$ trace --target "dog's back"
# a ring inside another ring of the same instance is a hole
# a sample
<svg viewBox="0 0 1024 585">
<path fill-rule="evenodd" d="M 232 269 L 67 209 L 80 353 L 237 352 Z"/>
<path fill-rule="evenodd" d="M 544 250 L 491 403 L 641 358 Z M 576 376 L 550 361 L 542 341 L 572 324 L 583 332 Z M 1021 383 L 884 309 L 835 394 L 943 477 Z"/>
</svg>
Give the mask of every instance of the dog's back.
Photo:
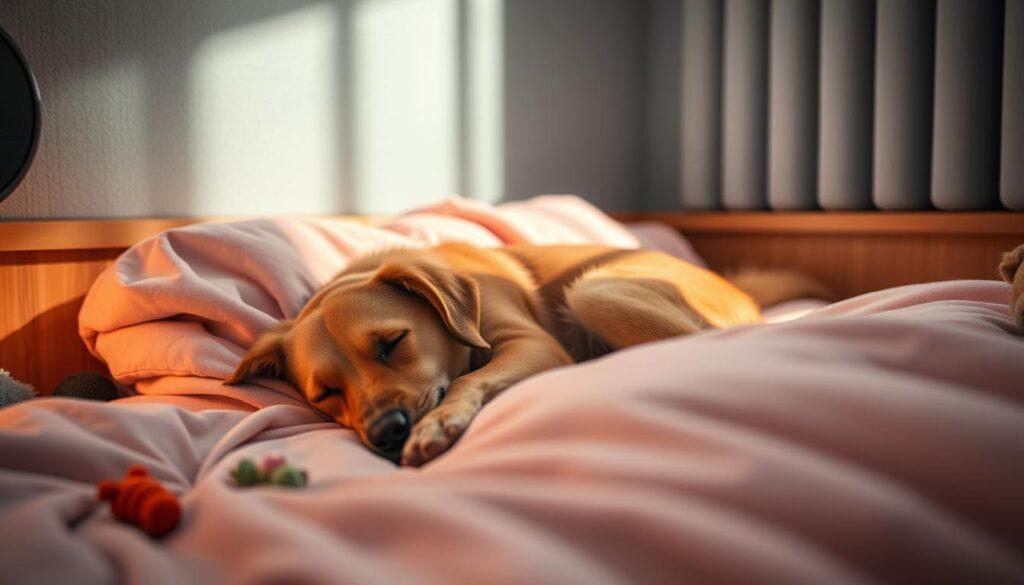
<svg viewBox="0 0 1024 585">
<path fill-rule="evenodd" d="M 356 262 L 349 270 L 364 271 L 382 263 L 409 262 L 417 258 L 429 258 L 475 280 L 480 290 L 481 328 L 489 335 L 503 324 L 529 318 L 553 336 L 577 362 L 636 344 L 687 334 L 707 328 L 717 328 L 761 322 L 760 305 L 820 291 L 820 285 L 786 271 L 744 272 L 735 283 L 717 274 L 661 252 L 588 245 L 531 246 L 521 245 L 498 248 L 480 248 L 461 243 L 445 243 L 432 248 L 392 250 Z"/>
<path fill-rule="evenodd" d="M 707 327 L 719 327 L 760 322 L 758 307 L 749 295 L 716 274 L 660 252 L 583 245 L 543 246 L 512 246 L 504 248 L 481 249 L 459 244 L 446 244 L 422 252 L 436 255 L 455 270 L 475 277 L 481 288 L 482 322 L 486 324 L 492 311 L 503 311 L 489 300 L 508 296 L 510 287 L 517 288 L 537 322 L 561 343 L 575 360 L 588 359 L 628 345 L 685 334 Z"/>
</svg>

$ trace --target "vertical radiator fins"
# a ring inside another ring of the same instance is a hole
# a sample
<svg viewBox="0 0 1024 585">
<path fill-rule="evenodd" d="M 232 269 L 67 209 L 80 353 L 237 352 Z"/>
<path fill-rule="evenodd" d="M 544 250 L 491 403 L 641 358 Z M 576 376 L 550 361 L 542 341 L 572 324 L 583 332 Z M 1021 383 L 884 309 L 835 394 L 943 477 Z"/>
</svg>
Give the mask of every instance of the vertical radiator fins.
<svg viewBox="0 0 1024 585">
<path fill-rule="evenodd" d="M 715 209 L 721 206 L 720 190 L 722 54 L 722 4 L 717 0 L 685 0 L 683 8 L 683 120 L 681 197 L 684 207 L 692 209 Z"/>
<path fill-rule="evenodd" d="M 819 69 L 819 16 L 820 6 L 818 0 L 776 0 L 771 2 L 769 86 L 768 202 L 772 209 L 813 209 L 817 206 L 816 187 L 817 181 Z"/>
<path fill-rule="evenodd" d="M 1003 34 L 1003 2 L 988 0 L 938 0 L 936 22 L 934 132 L 932 170 L 932 203 L 941 210 L 966 210 L 992 208 L 998 205 L 999 181 L 999 147 Z"/>
<path fill-rule="evenodd" d="M 774 210 L 971 210 L 1007 208 L 1024 212 L 1024 0 L 646 0 L 648 95 L 645 102 L 645 182 L 651 199 L 671 200 L 685 209 Z"/>
<path fill-rule="evenodd" d="M 682 128 L 681 124 L 682 82 L 682 57 L 680 45 L 682 21 L 682 6 L 680 0 L 648 0 L 645 5 L 644 25 L 646 93 L 644 107 L 644 178 L 645 206 L 650 209 L 675 209 L 681 205 L 680 171 Z"/>
<path fill-rule="evenodd" d="M 768 28 L 769 4 L 762 0 L 727 0 L 725 4 L 724 25 L 722 149 L 722 203 L 728 209 L 763 209 L 767 207 Z"/>
<path fill-rule="evenodd" d="M 888 210 L 927 209 L 931 207 L 930 191 L 933 111 L 935 25 L 935 4 L 933 0 L 878 0 L 877 20 L 874 140 L 874 178 L 873 201 L 878 208 Z"/>
<path fill-rule="evenodd" d="M 866 209 L 872 206 L 872 168 L 875 35 L 875 1 L 823 0 L 821 8 L 820 127 L 818 202 L 823 209 Z"/>
<path fill-rule="evenodd" d="M 1002 125 L 1002 153 L 1000 194 L 1003 205 L 1011 210 L 1024 211 L 1024 0 L 1007 0 L 1005 7 L 1005 35 Z"/>
</svg>

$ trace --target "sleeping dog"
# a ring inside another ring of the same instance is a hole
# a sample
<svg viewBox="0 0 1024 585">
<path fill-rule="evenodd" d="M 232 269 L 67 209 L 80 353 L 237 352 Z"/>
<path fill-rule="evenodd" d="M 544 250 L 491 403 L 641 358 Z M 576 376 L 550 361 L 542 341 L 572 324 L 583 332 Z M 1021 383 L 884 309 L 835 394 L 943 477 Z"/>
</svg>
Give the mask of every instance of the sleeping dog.
<svg viewBox="0 0 1024 585">
<path fill-rule="evenodd" d="M 786 273 L 754 273 L 737 282 L 748 292 L 710 271 L 659 252 L 587 246 L 520 246 L 486 249 L 460 244 L 446 244 L 428 249 L 394 249 L 357 260 L 315 294 L 295 319 L 280 323 L 256 342 L 227 383 L 237 383 L 249 377 L 275 377 L 289 380 L 314 407 L 355 432 L 366 445 L 384 457 L 410 465 L 421 465 L 447 450 L 465 430 L 482 406 L 503 390 L 533 374 L 639 344 L 684 335 L 704 329 L 760 322 L 759 303 L 816 293 L 821 289 L 811 281 Z"/>
</svg>

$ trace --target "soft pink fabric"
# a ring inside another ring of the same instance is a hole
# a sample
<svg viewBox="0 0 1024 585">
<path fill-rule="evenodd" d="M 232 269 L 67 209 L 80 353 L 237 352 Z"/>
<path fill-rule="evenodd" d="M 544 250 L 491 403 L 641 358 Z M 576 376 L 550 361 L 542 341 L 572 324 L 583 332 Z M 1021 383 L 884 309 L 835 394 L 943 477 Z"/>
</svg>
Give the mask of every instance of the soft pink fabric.
<svg viewBox="0 0 1024 585">
<path fill-rule="evenodd" d="M 391 219 L 375 227 L 343 221 L 295 218 L 265 219 L 229 223 L 201 224 L 170 230 L 132 247 L 98 278 L 86 298 L 80 314 L 80 333 L 89 349 L 107 364 L 118 383 L 133 385 L 136 392 L 162 402 L 173 402 L 193 408 L 218 407 L 253 409 L 278 404 L 301 404 L 301 398 L 289 385 L 268 381 L 226 388 L 219 382 L 230 374 L 254 340 L 277 321 L 296 315 L 313 293 L 354 258 L 382 248 L 427 246 L 444 241 L 462 241 L 481 246 L 527 243 L 536 244 L 571 243 L 636 248 L 639 241 L 627 229 L 584 200 L 573 196 L 541 196 L 530 200 L 493 206 L 458 197 Z"/>
<path fill-rule="evenodd" d="M 627 228 L 638 240 L 641 248 L 658 250 L 667 253 L 703 268 L 708 268 L 707 264 L 696 252 L 686 239 L 680 235 L 676 229 L 662 223 L 654 222 L 638 222 L 627 224 Z"/>
<path fill-rule="evenodd" d="M 821 299 L 805 298 L 788 300 L 762 309 L 762 315 L 765 321 L 771 323 L 778 323 L 803 317 L 818 309 L 827 306 L 829 302 Z"/>
<path fill-rule="evenodd" d="M 96 583 L 258 582 L 262 583 L 395 582 L 521 583 L 710 582 L 757 583 L 1024 583 L 1024 339 L 1017 337 L 1005 304 L 1009 286 L 998 282 L 971 281 L 907 287 L 864 296 L 828 307 L 796 321 L 711 332 L 635 348 L 589 363 L 556 370 L 528 379 L 487 405 L 454 450 L 421 470 L 402 470 L 366 451 L 349 431 L 323 421 L 301 405 L 277 405 L 252 413 L 229 410 L 191 411 L 168 405 L 42 399 L 0 410 L 0 517 L 2 574 L 15 582 Z M 93 495 L 93 481 L 120 474 L 132 462 L 144 463 L 184 499 L 184 521 L 161 542 L 115 520 Z M 304 490 L 232 488 L 227 471 L 243 456 L 257 457 L 275 451 L 309 470 L 312 483 Z"/>
</svg>

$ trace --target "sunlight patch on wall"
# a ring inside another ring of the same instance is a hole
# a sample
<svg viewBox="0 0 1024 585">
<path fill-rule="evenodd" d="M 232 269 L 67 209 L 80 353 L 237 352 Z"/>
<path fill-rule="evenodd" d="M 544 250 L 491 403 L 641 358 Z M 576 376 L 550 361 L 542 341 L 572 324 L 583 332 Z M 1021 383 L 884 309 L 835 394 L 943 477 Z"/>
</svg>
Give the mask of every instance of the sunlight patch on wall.
<svg viewBox="0 0 1024 585">
<path fill-rule="evenodd" d="M 353 9 L 353 110 L 354 211 L 382 213 L 399 211 L 459 191 L 459 138 L 458 25 L 456 0 L 362 0 Z"/>
<path fill-rule="evenodd" d="M 190 73 L 190 105 L 193 182 L 191 212 L 198 214 L 245 214 L 247 209 L 265 213 L 321 213 L 341 210 L 342 198 L 338 185 L 339 165 L 337 128 L 338 22 L 335 4 L 316 4 L 247 26 L 218 33 L 205 40 L 195 52 Z"/>
<path fill-rule="evenodd" d="M 467 64 L 468 70 L 466 94 L 468 113 L 466 119 L 468 124 L 466 158 L 468 183 L 466 190 L 468 195 L 490 202 L 500 201 L 505 196 L 504 169 L 504 63 L 504 0 L 469 0 L 467 4 Z"/>
</svg>

